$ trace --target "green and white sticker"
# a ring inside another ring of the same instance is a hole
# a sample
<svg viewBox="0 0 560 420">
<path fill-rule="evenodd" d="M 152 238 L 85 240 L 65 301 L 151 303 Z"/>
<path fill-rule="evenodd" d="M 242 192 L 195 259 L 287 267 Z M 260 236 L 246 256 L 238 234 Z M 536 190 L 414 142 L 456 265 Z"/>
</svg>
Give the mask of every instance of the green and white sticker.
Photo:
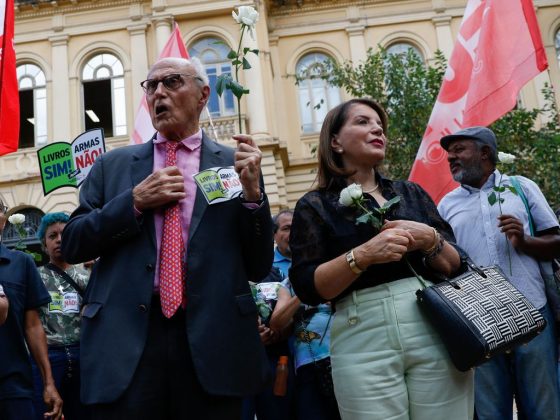
<svg viewBox="0 0 560 420">
<path fill-rule="evenodd" d="M 200 189 L 208 203 L 211 205 L 230 200 L 238 196 L 242 190 L 242 186 L 238 175 L 232 166 L 227 167 L 217 167 L 206 169 L 192 176 Z"/>
</svg>

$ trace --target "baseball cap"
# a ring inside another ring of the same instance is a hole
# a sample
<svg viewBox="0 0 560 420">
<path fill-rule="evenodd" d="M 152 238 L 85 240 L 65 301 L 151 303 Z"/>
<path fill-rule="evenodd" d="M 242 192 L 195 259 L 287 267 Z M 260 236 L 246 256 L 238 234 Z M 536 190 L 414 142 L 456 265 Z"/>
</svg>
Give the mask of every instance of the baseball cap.
<svg viewBox="0 0 560 420">
<path fill-rule="evenodd" d="M 443 149 L 447 150 L 451 142 L 457 140 L 474 140 L 491 147 L 495 152 L 497 149 L 497 142 L 496 137 L 492 130 L 485 127 L 479 126 L 475 126 L 460 130 L 453 134 L 445 136 L 441 138 L 440 143 Z"/>
</svg>

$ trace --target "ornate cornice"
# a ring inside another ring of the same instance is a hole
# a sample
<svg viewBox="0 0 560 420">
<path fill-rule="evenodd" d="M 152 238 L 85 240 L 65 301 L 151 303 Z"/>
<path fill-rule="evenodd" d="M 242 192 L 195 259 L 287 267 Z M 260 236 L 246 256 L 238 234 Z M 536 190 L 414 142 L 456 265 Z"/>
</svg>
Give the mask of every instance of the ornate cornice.
<svg viewBox="0 0 560 420">
<path fill-rule="evenodd" d="M 70 13 L 120 6 L 124 6 L 134 4 L 142 4 L 142 1 L 134 0 L 15 0 L 15 14 L 16 20 L 23 19 L 51 16 L 55 14 Z"/>
<path fill-rule="evenodd" d="M 352 6 L 357 7 L 374 4 L 395 3 L 395 0 L 322 0 L 266 0 L 269 16 L 282 16 L 296 13 L 316 11 L 335 8 L 350 7 Z M 401 3 L 405 1 L 400 1 Z"/>
</svg>

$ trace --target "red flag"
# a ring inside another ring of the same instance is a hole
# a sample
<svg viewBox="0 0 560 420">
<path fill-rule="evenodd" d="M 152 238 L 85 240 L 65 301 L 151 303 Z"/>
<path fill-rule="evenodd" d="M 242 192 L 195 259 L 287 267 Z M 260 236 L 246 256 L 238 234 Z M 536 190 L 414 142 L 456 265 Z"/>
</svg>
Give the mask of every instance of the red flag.
<svg viewBox="0 0 560 420">
<path fill-rule="evenodd" d="M 409 178 L 423 187 L 436 202 L 457 186 L 450 173 L 447 160 L 447 154 L 439 145 L 440 137 L 470 126 L 487 126 L 515 107 L 518 92 L 526 83 L 547 68 L 547 61 L 533 6 L 532 0 L 469 0 L 461 26 L 437 100 L 433 110 Z"/>
<path fill-rule="evenodd" d="M 129 142 L 132 144 L 139 144 L 150 140 L 154 134 L 155 130 L 152 125 L 145 94 L 144 94 L 137 111 L 134 127 L 134 131 Z M 177 23 L 175 23 L 175 27 L 169 39 L 158 57 L 160 59 L 167 57 L 175 57 L 190 58 L 183 42 L 181 34 Z"/>
<path fill-rule="evenodd" d="M 17 151 L 19 139 L 19 95 L 16 71 L 16 61 L 14 45 L 14 0 L 0 0 L 0 97 L 0 155 L 4 155 L 12 152 Z"/>
</svg>

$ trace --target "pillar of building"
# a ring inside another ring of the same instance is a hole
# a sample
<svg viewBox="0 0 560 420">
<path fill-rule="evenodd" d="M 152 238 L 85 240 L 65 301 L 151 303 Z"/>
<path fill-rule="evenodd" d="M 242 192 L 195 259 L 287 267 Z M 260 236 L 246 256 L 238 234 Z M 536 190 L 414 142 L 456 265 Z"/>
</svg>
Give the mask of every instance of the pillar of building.
<svg viewBox="0 0 560 420">
<path fill-rule="evenodd" d="M 170 36 L 172 31 L 172 26 L 173 20 L 171 16 L 163 16 L 155 19 L 154 21 L 156 36 L 156 44 L 157 52 L 156 56 L 159 56 Z"/>
<path fill-rule="evenodd" d="M 146 77 L 148 69 L 148 61 L 146 39 L 146 35 L 147 23 L 138 23 L 127 26 L 127 30 L 129 31 L 130 41 L 130 46 L 132 94 L 132 104 L 135 112 L 143 96 L 143 92 L 139 85 Z"/>
<path fill-rule="evenodd" d="M 52 58 L 52 109 L 57 111 L 50 113 L 52 120 L 52 125 L 53 141 L 65 141 L 69 142 L 72 140 L 71 135 L 70 121 L 72 120 L 70 110 L 69 74 L 68 51 L 68 45 L 69 35 L 61 34 L 48 38 L 51 44 Z"/>
<path fill-rule="evenodd" d="M 438 15 L 431 19 L 435 28 L 438 45 L 438 49 L 441 50 L 446 58 L 449 59 L 451 55 L 453 48 L 454 44 L 454 40 L 451 29 L 451 16 L 445 15 Z"/>
</svg>

